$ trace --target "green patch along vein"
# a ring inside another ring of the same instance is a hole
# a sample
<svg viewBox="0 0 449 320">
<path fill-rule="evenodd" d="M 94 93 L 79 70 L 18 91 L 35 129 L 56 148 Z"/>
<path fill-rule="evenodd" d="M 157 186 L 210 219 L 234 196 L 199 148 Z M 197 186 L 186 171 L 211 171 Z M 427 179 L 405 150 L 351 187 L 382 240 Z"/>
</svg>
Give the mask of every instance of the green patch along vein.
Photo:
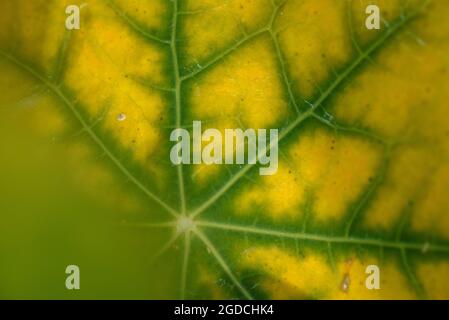
<svg viewBox="0 0 449 320">
<path fill-rule="evenodd" d="M 391 26 L 381 37 L 377 40 L 362 54 L 356 58 L 332 83 L 319 97 L 311 106 L 308 110 L 297 117 L 290 125 L 280 132 L 279 138 L 279 142 L 285 138 L 304 121 L 313 115 L 315 111 L 326 99 L 332 95 L 335 91 L 354 71 L 358 67 L 375 51 L 380 48 L 383 44 L 416 15 L 410 15 L 410 16 L 402 18 Z M 255 166 L 251 164 L 247 164 L 220 188 L 218 192 L 217 192 L 192 212 L 191 217 L 196 217 L 207 209 L 212 205 L 220 198 L 251 169 Z"/>
<path fill-rule="evenodd" d="M 88 134 L 111 160 L 130 181 L 131 181 L 150 198 L 156 202 L 174 217 L 178 217 L 179 213 L 162 200 L 139 181 L 119 160 L 109 149 L 103 142 L 99 136 L 95 133 L 85 120 L 84 118 L 67 96 L 63 93 L 59 86 L 52 83 L 46 77 L 41 75 L 31 67 L 13 56 L 0 49 L 0 55 L 34 77 L 35 78 L 40 81 L 64 103 L 70 110 L 73 113 L 84 129 Z"/>
<path fill-rule="evenodd" d="M 353 237 L 337 236 L 331 236 L 300 232 L 279 231 L 263 228 L 246 226 L 234 224 L 205 221 L 199 221 L 195 223 L 200 227 L 236 232 L 250 233 L 254 234 L 302 240 L 307 240 L 327 243 L 340 244 L 348 244 L 372 246 L 396 249 L 405 250 L 423 251 L 425 249 L 426 252 L 432 252 L 449 253 L 449 245 L 430 244 L 426 242 L 421 243 L 417 243 L 405 241 L 393 241 L 378 239 Z"/>
</svg>

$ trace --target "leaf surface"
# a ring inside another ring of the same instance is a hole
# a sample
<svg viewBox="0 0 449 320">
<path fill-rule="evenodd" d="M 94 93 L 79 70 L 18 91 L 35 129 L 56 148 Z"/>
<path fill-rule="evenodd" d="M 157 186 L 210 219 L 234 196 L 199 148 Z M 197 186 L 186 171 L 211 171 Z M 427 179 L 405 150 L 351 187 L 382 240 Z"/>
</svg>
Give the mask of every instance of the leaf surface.
<svg viewBox="0 0 449 320">
<path fill-rule="evenodd" d="M 139 249 L 132 257 L 156 253 L 156 263 L 151 259 L 133 261 L 143 273 L 146 267 L 165 289 L 153 288 L 155 297 L 188 298 L 386 299 L 449 298 L 449 217 L 447 213 L 449 178 L 449 123 L 447 119 L 449 48 L 449 1 L 375 1 L 381 9 L 383 22 L 380 30 L 365 29 L 365 7 L 373 1 L 300 0 L 255 0 L 91 1 L 81 10 L 81 30 L 69 32 L 64 28 L 68 1 L 6 1 L 0 3 L 0 84 L 2 112 L 12 120 L 3 133 L 24 129 L 49 141 L 55 139 L 59 156 L 68 159 L 75 190 L 83 190 L 113 213 L 108 219 L 125 220 L 124 227 L 113 233 L 125 232 Z M 193 120 L 202 120 L 204 128 L 280 128 L 280 158 L 278 174 L 260 177 L 257 165 L 193 165 L 173 166 L 169 160 L 170 132 L 177 127 L 191 128 Z M 365 267 L 375 264 L 381 269 L 381 290 L 367 290 Z M 152 296 L 143 288 L 133 293 L 140 298 Z M 6 138 L 2 146 L 6 151 L 14 147 Z M 120 295 L 120 284 L 110 289 Z M 113 272 L 104 281 L 121 276 Z"/>
</svg>

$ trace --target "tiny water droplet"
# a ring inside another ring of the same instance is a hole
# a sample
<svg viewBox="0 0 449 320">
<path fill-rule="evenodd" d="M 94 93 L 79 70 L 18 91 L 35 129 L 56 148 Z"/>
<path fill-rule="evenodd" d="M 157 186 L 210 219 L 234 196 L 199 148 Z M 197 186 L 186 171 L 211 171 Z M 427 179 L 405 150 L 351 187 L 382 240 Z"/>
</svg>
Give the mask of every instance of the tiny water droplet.
<svg viewBox="0 0 449 320">
<path fill-rule="evenodd" d="M 117 121 L 121 122 L 125 121 L 127 117 L 126 118 L 126 114 L 122 113 L 120 113 L 117 117 Z"/>
<path fill-rule="evenodd" d="M 341 290 L 344 292 L 348 292 L 349 291 L 350 281 L 349 274 L 346 273 L 344 276 L 341 286 Z"/>
</svg>

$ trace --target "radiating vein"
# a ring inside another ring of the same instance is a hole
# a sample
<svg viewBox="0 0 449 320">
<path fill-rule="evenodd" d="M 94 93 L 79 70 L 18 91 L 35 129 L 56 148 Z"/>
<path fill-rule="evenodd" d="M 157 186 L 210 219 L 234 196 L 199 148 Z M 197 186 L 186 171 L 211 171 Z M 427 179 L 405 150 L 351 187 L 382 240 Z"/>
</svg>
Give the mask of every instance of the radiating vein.
<svg viewBox="0 0 449 320">
<path fill-rule="evenodd" d="M 190 231 L 186 231 L 188 232 L 185 232 L 184 243 L 184 247 L 183 258 L 181 274 L 181 299 L 185 299 L 186 295 L 186 287 L 188 272 L 188 268 L 190 252 L 191 244 L 191 235 Z"/>
<path fill-rule="evenodd" d="M 190 79 L 205 71 L 218 62 L 222 60 L 241 47 L 250 41 L 254 39 L 260 35 L 264 33 L 269 32 L 275 37 L 273 30 L 273 24 L 279 10 L 283 3 L 275 7 L 273 13 L 269 22 L 267 26 L 261 28 L 247 35 L 246 35 L 229 47 L 206 62 L 201 65 L 201 67 L 189 73 L 182 76 L 181 79 L 183 81 Z M 294 101 L 294 106 L 296 103 Z"/>
<path fill-rule="evenodd" d="M 126 227 L 145 228 L 175 228 L 176 226 L 176 222 L 172 222 L 152 223 L 131 223 L 125 222 L 121 223 L 121 226 Z"/>
<path fill-rule="evenodd" d="M 150 198 L 157 203 L 169 213 L 175 217 L 179 216 L 177 212 L 152 192 L 145 186 L 128 170 L 108 148 L 93 130 L 69 98 L 61 91 L 59 87 L 51 82 L 32 68 L 16 58 L 0 49 L 0 55 L 16 65 L 40 81 L 62 101 L 67 106 L 77 119 L 88 134 L 124 175 L 131 181 Z"/>
<path fill-rule="evenodd" d="M 404 249 L 418 251 L 422 251 L 423 247 L 426 247 L 427 252 L 437 252 L 449 254 L 449 245 L 434 244 L 402 241 L 395 241 L 372 238 L 351 237 L 337 236 L 332 236 L 301 232 L 296 232 L 280 231 L 252 226 L 246 226 L 235 224 L 206 221 L 198 221 L 197 225 L 201 227 L 243 233 L 249 233 L 259 235 L 283 238 L 295 239 L 337 244 L 347 244 L 360 245 L 398 249 Z"/>
<path fill-rule="evenodd" d="M 293 91 L 291 84 L 291 80 L 289 79 L 287 70 L 285 62 L 280 46 L 278 38 L 277 33 L 274 32 L 274 25 L 279 13 L 280 8 L 282 7 L 283 3 L 275 7 L 271 18 L 270 25 L 270 34 L 273 43 L 275 47 L 276 56 L 281 68 L 281 72 L 282 78 L 288 94 L 290 104 L 294 106 L 295 110 L 299 113 L 299 107 L 294 96 Z"/>
<path fill-rule="evenodd" d="M 176 127 L 181 128 L 181 82 L 179 68 L 179 59 L 177 49 L 177 35 L 178 13 L 178 0 L 173 0 L 173 7 L 172 28 L 170 45 L 171 49 L 172 61 L 174 71 L 175 87 L 176 120 Z M 184 184 L 183 166 L 181 164 L 177 166 L 178 185 L 180 197 L 181 207 L 181 212 L 184 216 L 186 213 L 186 204 Z"/>
<path fill-rule="evenodd" d="M 113 0 L 106 0 L 106 2 L 111 9 L 120 17 L 133 29 L 139 34 L 149 39 L 158 43 L 167 45 L 171 43 L 169 40 L 162 39 L 150 33 L 145 30 L 134 21 L 122 10 L 117 6 Z"/>
<path fill-rule="evenodd" d="M 375 194 L 379 187 L 381 185 L 385 178 L 389 162 L 389 158 L 390 154 L 388 150 L 380 166 L 379 171 L 374 182 L 372 182 L 361 196 L 356 205 L 354 209 L 349 215 L 345 228 L 345 236 L 349 236 L 352 230 L 354 224 L 359 217 L 362 212 L 363 208 L 365 207 Z"/>
<path fill-rule="evenodd" d="M 217 261 L 224 271 L 229 277 L 246 298 L 252 300 L 253 298 L 249 292 L 244 287 L 239 281 L 233 273 L 228 265 L 225 261 L 212 243 L 204 233 L 197 229 L 196 228 L 195 233 L 202 242 L 211 253 Z"/>
<path fill-rule="evenodd" d="M 260 35 L 268 31 L 268 28 L 263 28 L 256 31 L 244 37 L 228 48 L 202 65 L 201 67 L 181 77 L 181 81 L 184 81 L 194 77 L 206 70 L 229 55 L 236 50 L 241 47 L 246 43 Z"/>
<path fill-rule="evenodd" d="M 332 123 L 328 121 L 326 121 L 323 117 L 316 113 L 315 114 L 314 112 L 313 117 L 325 125 L 334 130 L 344 132 L 353 133 L 362 137 L 366 137 L 367 138 L 383 144 L 386 145 L 390 143 L 391 143 L 384 138 L 374 132 L 361 128 L 354 127 L 350 126 L 347 126 L 336 123 Z"/>
<path fill-rule="evenodd" d="M 59 49 L 57 62 L 55 66 L 55 69 L 52 75 L 53 80 L 56 84 L 60 84 L 63 73 L 64 63 L 66 62 L 66 58 L 68 53 L 68 49 L 72 36 L 72 32 L 66 31 Z"/>
<path fill-rule="evenodd" d="M 279 42 L 276 35 L 272 32 L 270 32 L 275 48 L 278 61 L 280 63 L 281 69 L 281 74 L 288 93 L 289 100 L 290 104 L 292 104 L 295 109 L 295 110 L 298 114 L 300 112 L 299 107 L 294 96 L 293 91 L 291 86 L 291 82 L 287 74 L 287 71 L 285 63 L 280 47 Z"/>
<path fill-rule="evenodd" d="M 167 241 L 161 248 L 161 249 L 156 252 L 152 258 L 152 261 L 155 261 L 161 256 L 168 250 L 169 250 L 178 239 L 181 234 L 179 232 L 175 232 Z"/>
<path fill-rule="evenodd" d="M 426 294 L 421 284 L 418 280 L 413 272 L 408 260 L 407 253 L 405 249 L 406 248 L 401 248 L 401 257 L 402 261 L 406 274 L 409 279 L 409 280 L 417 294 L 420 299 L 424 299 L 426 298 Z"/>
<path fill-rule="evenodd" d="M 401 19 L 395 23 L 375 41 L 360 55 L 344 69 L 342 73 L 336 77 L 329 87 L 324 91 L 321 94 L 308 110 L 300 115 L 288 126 L 280 132 L 279 141 L 280 143 L 286 137 L 304 121 L 314 114 L 315 110 L 324 103 L 349 76 L 374 52 L 379 48 L 411 19 L 415 15 L 411 15 Z M 245 174 L 256 165 L 248 164 L 241 169 L 229 180 L 214 194 L 202 204 L 194 210 L 191 216 L 196 217 L 211 206 L 242 178 Z M 271 144 L 266 148 L 269 150 L 262 150 L 262 154 L 271 149 Z"/>
</svg>

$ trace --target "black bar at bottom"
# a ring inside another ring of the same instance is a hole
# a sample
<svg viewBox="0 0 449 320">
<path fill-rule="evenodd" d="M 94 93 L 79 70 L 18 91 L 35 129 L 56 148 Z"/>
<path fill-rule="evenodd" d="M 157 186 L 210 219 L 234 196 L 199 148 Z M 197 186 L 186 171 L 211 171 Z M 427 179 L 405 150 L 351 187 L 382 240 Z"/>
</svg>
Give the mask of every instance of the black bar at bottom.
<svg viewBox="0 0 449 320">
<path fill-rule="evenodd" d="M 278 300 L 244 301 L 235 300 L 217 301 L 205 301 L 201 300 L 177 301 L 160 300 L 142 301 L 129 301 L 2 301 L 0 305 L 3 315 L 8 310 L 16 317 L 27 312 L 35 318 L 40 314 L 47 316 L 54 316 L 59 319 L 72 318 L 99 316 L 103 319 L 110 314 L 116 319 L 247 319 L 298 319 L 319 318 L 319 316 L 330 315 L 337 318 L 356 318 L 362 320 L 367 317 L 371 318 L 375 317 L 382 320 L 386 316 L 390 316 L 396 311 L 403 319 L 404 315 L 423 311 L 427 314 L 447 314 L 449 304 L 448 301 L 291 301 Z"/>
</svg>

